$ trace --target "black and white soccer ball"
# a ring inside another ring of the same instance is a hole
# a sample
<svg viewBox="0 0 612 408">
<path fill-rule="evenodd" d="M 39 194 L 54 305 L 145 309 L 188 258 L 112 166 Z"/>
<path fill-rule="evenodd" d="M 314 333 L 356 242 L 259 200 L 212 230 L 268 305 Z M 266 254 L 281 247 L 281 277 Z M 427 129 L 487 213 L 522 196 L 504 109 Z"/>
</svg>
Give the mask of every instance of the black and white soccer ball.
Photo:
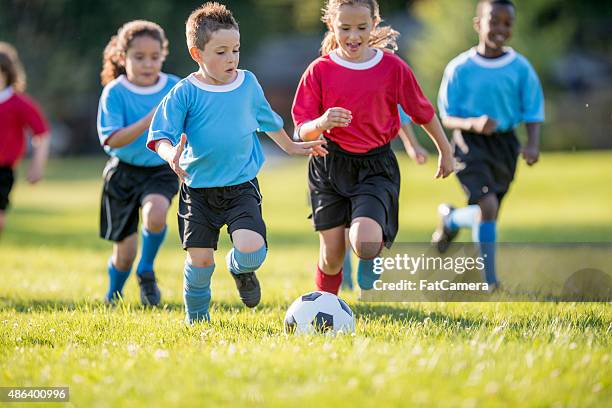
<svg viewBox="0 0 612 408">
<path fill-rule="evenodd" d="M 309 334 L 324 333 L 328 334 L 347 333 L 355 333 L 355 321 L 353 313 L 348 304 L 334 294 L 320 291 L 315 291 L 303 295 L 297 298 L 291 305 L 286 313 L 284 323 L 285 333 L 290 334 Z"/>
</svg>

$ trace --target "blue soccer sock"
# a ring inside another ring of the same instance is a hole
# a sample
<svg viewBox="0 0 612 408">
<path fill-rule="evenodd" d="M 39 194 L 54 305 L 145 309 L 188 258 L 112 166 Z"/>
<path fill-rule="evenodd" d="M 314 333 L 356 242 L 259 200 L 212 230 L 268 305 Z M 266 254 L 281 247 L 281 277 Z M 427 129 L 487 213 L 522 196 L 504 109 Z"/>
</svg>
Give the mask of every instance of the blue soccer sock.
<svg viewBox="0 0 612 408">
<path fill-rule="evenodd" d="M 352 290 L 354 285 L 353 283 L 352 274 L 351 250 L 347 249 L 344 260 L 343 265 L 343 272 L 342 287 L 347 289 Z"/>
<path fill-rule="evenodd" d="M 256 251 L 247 253 L 238 251 L 234 246 L 229 252 L 226 257 L 227 266 L 231 273 L 237 275 L 243 273 L 248 273 L 256 271 L 263 263 L 267 254 L 267 249 L 264 245 Z"/>
<path fill-rule="evenodd" d="M 363 290 L 369 290 L 373 288 L 373 285 L 376 280 L 379 280 L 381 275 L 374 273 L 374 259 L 360 259 L 358 264 L 357 275 L 357 279 L 359 287 Z"/>
<path fill-rule="evenodd" d="M 120 271 L 113 265 L 112 258 L 109 258 L 108 263 L 109 287 L 108 291 L 105 297 L 106 300 L 110 302 L 118 299 L 122 295 L 122 291 L 125 283 L 131 272 L 131 268 L 126 271 Z"/>
<path fill-rule="evenodd" d="M 141 232 L 142 244 L 141 256 L 137 268 L 137 274 L 141 274 L 147 272 L 153 272 L 154 261 L 159 249 L 165 238 L 167 231 L 167 226 L 165 226 L 163 230 L 156 233 L 150 231 L 143 227 Z"/>
<path fill-rule="evenodd" d="M 445 222 L 446 226 L 452 230 L 456 230 L 460 228 L 467 227 L 474 228 L 478 221 L 479 217 L 480 209 L 478 205 L 468 205 L 470 206 L 455 209 L 445 218 Z"/>
<path fill-rule="evenodd" d="M 186 319 L 189 324 L 199 321 L 210 321 L 209 309 L 211 298 L 211 291 L 210 284 L 215 265 L 207 267 L 194 267 L 185 261 L 184 270 L 183 290 L 186 313 Z"/>
<path fill-rule="evenodd" d="M 495 267 L 496 243 L 496 221 L 484 221 L 479 224 L 477 242 L 479 242 L 481 256 L 484 258 L 485 272 L 485 279 L 488 284 L 498 284 Z"/>
</svg>

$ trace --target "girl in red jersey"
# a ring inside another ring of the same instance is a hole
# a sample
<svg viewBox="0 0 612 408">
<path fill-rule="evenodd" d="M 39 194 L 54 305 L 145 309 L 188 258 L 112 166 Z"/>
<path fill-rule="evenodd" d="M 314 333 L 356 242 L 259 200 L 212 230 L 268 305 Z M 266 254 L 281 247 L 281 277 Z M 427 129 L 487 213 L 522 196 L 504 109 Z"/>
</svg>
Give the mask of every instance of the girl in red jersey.
<svg viewBox="0 0 612 408">
<path fill-rule="evenodd" d="M 371 289 L 374 281 L 379 277 L 372 272 L 373 260 L 385 246 L 390 247 L 398 231 L 398 202 L 400 183 L 400 174 L 397 162 L 389 143 L 398 133 L 400 126 L 398 103 L 415 123 L 421 125 L 435 143 L 439 153 L 437 177 L 446 177 L 453 172 L 452 152 L 433 107 L 424 95 L 411 70 L 405 62 L 391 52 L 384 52 L 383 48 L 395 48 L 398 32 L 388 27 L 377 27 L 381 20 L 376 0 L 328 0 L 324 9 L 323 20 L 329 29 L 322 43 L 322 56 L 309 65 L 299 84 L 292 109 L 297 135 L 305 142 L 325 137 L 329 153 L 326 157 L 312 157 L 309 162 L 309 184 L 314 226 L 320 235 L 320 255 L 315 278 L 318 289 L 336 294 L 342 281 L 342 267 L 345 251 L 344 228 L 350 226 L 349 239 L 353 250 L 360 259 L 358 270 L 358 283 L 362 289 Z"/>
<path fill-rule="evenodd" d="M 0 179 L 0 234 L 4 228 L 6 213 L 9 203 L 9 195 L 14 182 L 14 169 L 26 150 L 26 130 L 32 133 L 33 154 L 32 161 L 27 174 L 27 180 L 33 184 L 37 182 L 42 178 L 49 148 L 48 124 L 36 103 L 24 93 L 26 82 L 25 72 L 14 47 L 4 42 L 0 42 L 0 125 Z"/>
</svg>

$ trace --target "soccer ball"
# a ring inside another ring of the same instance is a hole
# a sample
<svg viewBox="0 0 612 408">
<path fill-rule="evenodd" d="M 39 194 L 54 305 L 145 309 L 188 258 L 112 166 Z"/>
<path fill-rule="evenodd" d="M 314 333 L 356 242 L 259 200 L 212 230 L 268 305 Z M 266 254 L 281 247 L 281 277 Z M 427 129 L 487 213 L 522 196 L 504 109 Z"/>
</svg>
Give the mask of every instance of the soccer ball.
<svg viewBox="0 0 612 408">
<path fill-rule="evenodd" d="M 291 305 L 286 313 L 284 323 L 285 333 L 292 334 L 313 334 L 318 333 L 335 334 L 340 332 L 347 333 L 354 333 L 355 329 L 355 322 L 353 313 L 347 303 L 334 294 L 320 291 L 315 291 L 303 295 L 297 298 Z"/>
</svg>

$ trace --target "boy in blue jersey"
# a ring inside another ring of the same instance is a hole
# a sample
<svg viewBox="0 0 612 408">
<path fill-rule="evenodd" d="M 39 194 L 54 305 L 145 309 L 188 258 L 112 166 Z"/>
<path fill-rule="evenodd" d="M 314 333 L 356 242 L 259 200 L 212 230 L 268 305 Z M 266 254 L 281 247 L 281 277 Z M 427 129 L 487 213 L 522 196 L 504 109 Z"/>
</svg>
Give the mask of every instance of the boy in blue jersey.
<svg viewBox="0 0 612 408">
<path fill-rule="evenodd" d="M 441 252 L 445 251 L 462 226 L 472 228 L 473 241 L 480 243 L 481 252 L 485 259 L 485 279 L 493 289 L 498 285 L 495 269 L 496 222 L 500 206 L 514 176 L 518 157 L 521 151 L 526 163 L 531 166 L 538 161 L 540 124 L 544 121 L 544 104 L 542 88 L 536 73 L 525 57 L 505 45 L 511 36 L 515 15 L 515 6 L 511 0 L 482 0 L 478 3 L 474 26 L 479 38 L 478 45 L 455 58 L 446 67 L 440 89 L 438 103 L 443 125 L 453 130 L 456 164 L 456 174 L 468 198 L 468 206 L 456 209 L 446 203 L 439 206 L 441 222 L 431 238 Z M 514 132 L 515 126 L 525 122 L 528 136 L 527 144 L 522 148 Z"/>
<path fill-rule="evenodd" d="M 255 131 L 265 132 L 288 154 L 325 155 L 324 142 L 296 143 L 291 141 L 283 129 L 283 121 L 271 108 L 255 76 L 249 71 L 237 69 L 239 58 L 240 37 L 238 25 L 227 7 L 210 1 L 191 13 L 186 24 L 187 43 L 191 57 L 199 65 L 199 70 L 178 83 L 163 100 L 153 117 L 149 132 L 148 147 L 158 153 L 182 179 L 178 216 L 180 238 L 187 253 L 184 269 L 184 296 L 187 324 L 210 319 L 209 306 L 211 297 L 210 282 L 215 267 L 214 256 L 221 228 L 226 225 L 234 246 L 226 256 L 227 266 L 236 283 L 242 302 L 249 307 L 256 307 L 262 294 L 255 272 L 262 264 L 267 254 L 266 229 L 262 216 L 262 197 L 256 176 L 265 159 Z"/>
<path fill-rule="evenodd" d="M 112 302 L 121 297 L 124 285 L 130 273 L 138 248 L 138 225 L 141 211 L 143 223 L 141 230 L 142 249 L 136 272 L 140 288 L 141 302 L 146 305 L 158 305 L 162 299 L 154 271 L 154 261 L 166 234 L 166 217 L 171 201 L 178 191 L 178 179 L 168 165 L 158 156 L 146 148 L 147 132 L 154 110 L 165 95 L 178 81 L 177 77 L 161 72 L 162 64 L 168 52 L 168 42 L 160 25 L 148 21 L 136 20 L 124 24 L 112 38 L 105 49 L 101 78 L 104 88 L 99 103 L 97 125 L 100 142 L 111 158 L 105 168 L 100 217 L 100 237 L 114 242 L 112 255 L 108 262 L 109 288 L 105 298 L 106 302 Z"/>
</svg>

